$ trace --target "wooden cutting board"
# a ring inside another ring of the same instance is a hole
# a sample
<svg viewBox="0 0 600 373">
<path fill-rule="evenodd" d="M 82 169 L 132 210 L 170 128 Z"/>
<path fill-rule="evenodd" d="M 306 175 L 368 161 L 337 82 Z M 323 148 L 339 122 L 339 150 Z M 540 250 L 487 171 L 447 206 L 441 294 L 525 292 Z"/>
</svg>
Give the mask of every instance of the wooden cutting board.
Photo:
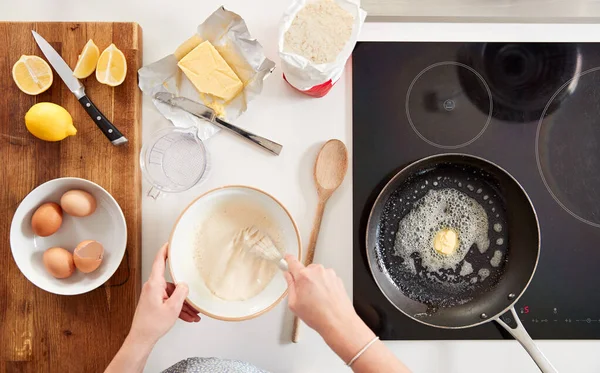
<svg viewBox="0 0 600 373">
<path fill-rule="evenodd" d="M 116 353 L 128 332 L 139 295 L 141 280 L 141 184 L 138 157 L 141 141 L 141 94 L 137 85 L 137 72 L 142 62 L 142 30 L 136 23 L 86 23 L 82 22 L 48 23 L 0 23 L 0 240 L 0 372 L 101 372 Z M 12 217 L 21 200 L 38 185 L 51 179 L 67 176 L 84 178 L 99 184 L 112 194 L 123 210 L 128 228 L 127 250 L 120 267 L 109 281 L 99 288 L 86 294 L 74 296 L 61 296 L 48 293 L 36 287 L 21 274 L 11 255 L 9 233 Z M 44 57 L 32 37 L 31 30 L 37 31 L 61 54 L 69 66 L 74 67 L 78 56 L 88 39 L 93 39 L 101 51 L 113 42 L 126 55 L 129 72 L 124 83 L 115 88 L 99 84 L 93 75 L 83 81 L 88 95 L 96 105 L 120 130 L 130 140 L 127 145 L 115 147 L 106 139 L 55 72 L 52 88 L 37 96 L 29 96 L 21 92 L 12 81 L 11 67 L 23 54 Z M 24 123 L 24 115 L 33 104 L 45 101 L 62 105 L 72 116 L 78 134 L 56 143 L 44 142 L 29 134 Z"/>
</svg>

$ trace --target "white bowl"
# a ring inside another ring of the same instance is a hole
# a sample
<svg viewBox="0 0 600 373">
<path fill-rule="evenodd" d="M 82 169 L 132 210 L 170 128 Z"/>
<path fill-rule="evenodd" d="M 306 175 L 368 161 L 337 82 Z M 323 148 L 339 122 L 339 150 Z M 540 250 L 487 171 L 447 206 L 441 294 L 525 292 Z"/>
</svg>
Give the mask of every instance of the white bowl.
<svg viewBox="0 0 600 373">
<path fill-rule="evenodd" d="M 256 317 L 270 310 L 282 300 L 287 294 L 287 285 L 284 275 L 278 270 L 273 279 L 260 294 L 243 301 L 225 301 L 212 294 L 205 284 L 204 280 L 194 261 L 194 240 L 196 236 L 199 222 L 203 221 L 211 211 L 213 206 L 231 198 L 246 198 L 264 207 L 278 225 L 282 233 L 283 243 L 287 254 L 291 254 L 301 259 L 301 244 L 299 232 L 294 219 L 282 204 L 273 197 L 262 191 L 248 186 L 227 186 L 209 191 L 192 202 L 182 213 L 178 219 L 172 232 L 169 243 L 169 266 L 174 282 L 186 282 L 189 287 L 187 302 L 201 313 L 213 318 L 228 321 L 241 321 Z"/>
<path fill-rule="evenodd" d="M 82 179 L 69 177 L 51 180 L 37 187 L 24 198 L 15 212 L 11 225 L 10 240 L 12 255 L 18 267 L 25 277 L 35 285 L 42 289 L 55 294 L 72 295 L 88 292 L 100 286 L 112 276 L 119 266 L 125 253 L 127 238 L 127 231 L 125 219 L 121 209 L 113 197 L 104 189 L 95 183 Z M 97 207 L 94 213 L 87 217 L 73 217 L 63 212 L 63 222 L 58 231 L 49 237 L 40 237 L 34 234 L 31 227 L 31 218 L 36 209 L 45 202 L 59 203 L 62 195 L 71 189 L 81 189 L 93 195 L 97 202 Z M 85 240 L 96 240 L 104 246 L 104 258 L 98 269 L 88 275 L 77 270 L 71 277 L 64 279 L 56 279 L 47 272 L 42 261 L 44 251 L 52 247 L 62 247 L 72 252 L 78 243 Z"/>
</svg>

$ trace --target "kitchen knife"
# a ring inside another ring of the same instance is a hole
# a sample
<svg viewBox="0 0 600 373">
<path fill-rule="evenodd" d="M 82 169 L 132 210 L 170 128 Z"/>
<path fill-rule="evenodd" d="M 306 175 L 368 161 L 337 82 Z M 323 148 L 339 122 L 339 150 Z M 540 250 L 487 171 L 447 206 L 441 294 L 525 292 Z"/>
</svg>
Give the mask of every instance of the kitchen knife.
<svg viewBox="0 0 600 373">
<path fill-rule="evenodd" d="M 114 145 L 121 145 L 129 142 L 116 127 L 106 118 L 86 95 L 84 87 L 80 81 L 73 76 L 73 72 L 56 50 L 39 34 L 32 30 L 32 33 L 39 47 L 54 69 L 69 89 L 76 97 L 85 110 L 104 134 L 111 142 Z"/>
<path fill-rule="evenodd" d="M 205 120 L 221 128 L 228 130 L 245 139 L 256 144 L 275 155 L 279 155 L 282 149 L 282 145 L 249 132 L 225 121 L 217 117 L 214 110 L 207 106 L 184 97 L 179 97 L 167 92 L 159 92 L 154 95 L 155 99 L 171 106 L 179 108 L 195 116 Z"/>
</svg>

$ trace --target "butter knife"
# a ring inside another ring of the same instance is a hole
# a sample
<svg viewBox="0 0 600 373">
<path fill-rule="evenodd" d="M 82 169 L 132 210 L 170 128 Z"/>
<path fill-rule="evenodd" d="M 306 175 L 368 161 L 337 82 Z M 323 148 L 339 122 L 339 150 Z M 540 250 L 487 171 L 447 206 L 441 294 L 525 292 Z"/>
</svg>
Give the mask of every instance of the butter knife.
<svg viewBox="0 0 600 373">
<path fill-rule="evenodd" d="M 251 142 L 256 144 L 266 150 L 275 155 L 279 155 L 282 149 L 282 145 L 247 131 L 223 120 L 217 117 L 213 109 L 198 102 L 182 97 L 176 96 L 167 92 L 159 92 L 154 95 L 155 99 L 171 106 L 179 108 L 195 116 L 205 120 L 219 127 L 227 130 Z"/>
<path fill-rule="evenodd" d="M 39 34 L 32 30 L 32 33 L 39 47 L 54 69 L 85 110 L 105 136 L 110 140 L 113 145 L 121 145 L 129 142 L 116 127 L 106 118 L 86 95 L 84 87 L 82 83 L 73 76 L 73 72 L 64 60 L 52 46 Z"/>
</svg>

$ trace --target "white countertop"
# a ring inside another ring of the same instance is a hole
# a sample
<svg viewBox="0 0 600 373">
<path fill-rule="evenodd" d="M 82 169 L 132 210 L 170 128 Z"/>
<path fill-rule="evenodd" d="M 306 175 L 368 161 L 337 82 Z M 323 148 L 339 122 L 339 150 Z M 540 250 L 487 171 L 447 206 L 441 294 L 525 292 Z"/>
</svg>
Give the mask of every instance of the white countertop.
<svg viewBox="0 0 600 373">
<path fill-rule="evenodd" d="M 284 144 L 282 156 L 274 157 L 228 134 L 222 133 L 206 142 L 211 158 L 211 172 L 204 183 L 188 192 L 156 200 L 143 199 L 143 278 L 147 278 L 155 252 L 167 239 L 176 217 L 193 198 L 212 188 L 228 184 L 244 184 L 254 186 L 273 194 L 289 208 L 301 231 L 303 242 L 307 242 L 317 201 L 312 179 L 313 162 L 321 144 L 332 137 L 344 141 L 351 152 L 351 68 L 349 64 L 342 78 L 328 95 L 320 99 L 313 99 L 297 93 L 283 81 L 279 69 L 265 82 L 263 94 L 250 104 L 249 110 L 236 122 L 241 126 Z M 149 359 L 146 372 L 158 372 L 184 358 L 192 356 L 215 356 L 247 361 L 273 372 L 343 372 L 348 371 L 317 334 L 304 327 L 300 344 L 289 344 L 291 316 L 284 301 L 272 311 L 256 319 L 240 323 L 227 323 L 204 318 L 201 323 L 190 325 L 179 322 L 158 344 Z M 211 1 L 106 0 L 98 2 L 67 0 L 4 1 L 0 3 L 0 15 L 4 20 L 41 21 L 136 21 L 142 26 L 144 38 L 144 62 L 149 63 L 170 53 L 194 32 L 196 27 L 222 3 Z M 440 341 L 400 342 L 386 343 L 414 372 L 474 373 L 539 372 L 521 347 L 515 341 Z M 402 23 L 380 24 L 365 24 L 361 40 L 530 41 L 600 41 L 600 25 L 584 25 L 445 24 Z M 336 269 L 350 292 L 352 280 L 352 174 L 351 169 L 345 181 L 332 198 L 326 211 L 315 261 Z M 262 44 L 268 57 L 278 62 L 276 39 L 279 18 L 289 1 L 283 0 L 227 0 L 223 5 L 241 15 L 246 21 L 251 32 Z M 590 373 L 600 371 L 600 341 L 540 341 L 539 346 L 562 373 Z M 169 125 L 154 108 L 149 99 L 145 98 L 143 109 L 143 133 L 145 138 L 157 129 Z"/>
</svg>

